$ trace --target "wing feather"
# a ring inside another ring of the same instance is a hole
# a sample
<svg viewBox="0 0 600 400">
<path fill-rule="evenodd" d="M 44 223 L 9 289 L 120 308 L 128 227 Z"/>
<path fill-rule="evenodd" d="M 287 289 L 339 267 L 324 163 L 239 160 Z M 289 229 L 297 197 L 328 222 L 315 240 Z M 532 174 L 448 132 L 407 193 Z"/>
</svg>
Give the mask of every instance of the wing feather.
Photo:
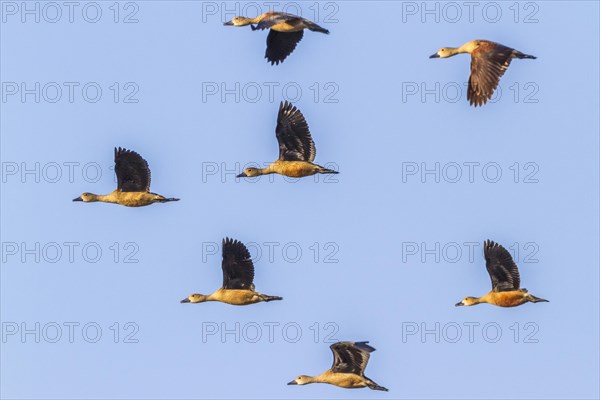
<svg viewBox="0 0 600 400">
<path fill-rule="evenodd" d="M 471 59 L 471 74 L 469 78 L 467 97 L 471 105 L 477 106 L 481 106 L 487 103 L 491 98 L 499 83 L 500 79 L 508 68 L 512 60 L 514 49 L 495 43 L 485 43 L 473 52 Z"/>
<path fill-rule="evenodd" d="M 244 244 L 239 241 L 228 238 L 224 238 L 222 244 L 222 253 L 223 289 L 241 289 L 254 290 L 254 286 L 253 282 L 254 276 L 254 268 L 249 251 Z"/>
<path fill-rule="evenodd" d="M 311 136 L 308 125 L 300 110 L 287 101 L 280 104 L 277 122 L 276 135 L 279 145 L 279 160 L 286 161 L 304 161 L 313 162 L 316 155 L 316 148 Z"/>
<path fill-rule="evenodd" d="M 115 155 L 114 159 L 115 165 L 115 171 L 117 178 L 117 189 L 123 192 L 149 192 L 150 188 L 151 176 L 150 170 L 147 162 L 137 153 L 133 151 L 120 148 L 115 148 Z"/>
<path fill-rule="evenodd" d="M 334 356 L 334 361 L 331 369 L 333 372 L 348 373 L 353 373 L 364 377 L 364 372 L 370 357 L 371 352 L 375 351 L 374 347 L 369 346 L 367 341 L 364 342 L 339 342 L 335 343 L 330 346 Z"/>
<path fill-rule="evenodd" d="M 277 65 L 283 62 L 295 49 L 298 43 L 302 40 L 304 32 L 303 30 L 292 32 L 279 32 L 271 29 L 267 37 L 267 46 L 265 54 L 265 58 L 273 65 L 273 64 Z"/>
<path fill-rule="evenodd" d="M 514 262 L 512 257 L 508 251 L 502 246 L 492 241 L 488 240 L 484 242 L 484 254 L 486 262 L 486 268 L 490 276 L 492 284 L 492 288 L 495 292 L 518 290 L 520 287 L 520 276 L 517 266 Z"/>
</svg>

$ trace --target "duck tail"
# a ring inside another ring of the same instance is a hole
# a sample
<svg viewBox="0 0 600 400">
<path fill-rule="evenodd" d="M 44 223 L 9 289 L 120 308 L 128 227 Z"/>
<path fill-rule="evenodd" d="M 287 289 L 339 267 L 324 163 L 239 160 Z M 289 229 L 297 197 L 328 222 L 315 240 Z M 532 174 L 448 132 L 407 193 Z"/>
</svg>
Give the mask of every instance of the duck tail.
<svg viewBox="0 0 600 400">
<path fill-rule="evenodd" d="M 177 201 L 181 200 L 178 198 L 162 198 L 157 200 L 158 202 L 163 203 Z"/>
<path fill-rule="evenodd" d="M 377 384 L 376 383 L 371 381 L 368 385 L 369 388 L 373 390 L 386 391 L 386 392 L 390 390 L 386 388 Z"/>
<path fill-rule="evenodd" d="M 318 173 L 323 174 L 339 174 L 339 172 L 334 170 L 322 167 L 321 167 L 318 172 Z"/>
<path fill-rule="evenodd" d="M 548 300 L 537 297 L 530 294 L 528 294 L 528 298 L 530 302 L 534 303 L 541 302 L 549 302 Z"/>
<path fill-rule="evenodd" d="M 261 294 L 261 300 L 265 302 L 266 302 L 277 300 L 283 300 L 283 298 L 279 296 L 272 296 Z"/>
<path fill-rule="evenodd" d="M 518 51 L 515 51 L 514 54 L 515 57 L 521 59 L 537 59 L 537 57 L 532 55 L 525 54 Z"/>
<path fill-rule="evenodd" d="M 307 27 L 310 30 L 316 32 L 325 33 L 323 34 L 327 34 L 331 33 L 326 29 L 321 27 L 315 23 L 311 22 L 310 22 Z"/>
</svg>

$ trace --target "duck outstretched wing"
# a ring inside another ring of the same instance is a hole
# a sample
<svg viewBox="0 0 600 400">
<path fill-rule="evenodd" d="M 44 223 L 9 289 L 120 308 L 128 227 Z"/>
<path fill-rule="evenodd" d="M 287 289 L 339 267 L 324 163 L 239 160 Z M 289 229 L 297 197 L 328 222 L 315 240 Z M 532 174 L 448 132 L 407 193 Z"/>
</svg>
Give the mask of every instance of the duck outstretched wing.
<svg viewBox="0 0 600 400">
<path fill-rule="evenodd" d="M 273 65 L 273 64 L 277 65 L 285 60 L 295 49 L 298 43 L 302 40 L 304 32 L 303 30 L 292 32 L 279 32 L 274 30 L 270 30 L 267 39 L 267 46 L 265 54 L 265 58 Z"/>
<path fill-rule="evenodd" d="M 486 268 L 490 276 L 492 285 L 492 290 L 496 292 L 518 290 L 520 287 L 520 276 L 517 266 L 514 262 L 512 257 L 508 251 L 502 246 L 490 240 L 486 240 L 484 243 L 484 254 L 486 262 Z"/>
<path fill-rule="evenodd" d="M 241 289 L 254 290 L 254 286 L 253 282 L 254 276 L 254 268 L 249 251 L 244 244 L 237 240 L 225 238 L 222 243 L 222 253 L 223 289 Z"/>
<path fill-rule="evenodd" d="M 471 59 L 471 74 L 469 78 L 467 97 L 471 105 L 477 106 L 481 106 L 491 99 L 493 93 L 496 89 L 502 76 L 508 68 L 512 60 L 513 49 L 496 43 L 487 42 L 480 45 L 473 53 Z"/>
<path fill-rule="evenodd" d="M 316 155 L 316 148 L 311 136 L 308 125 L 302 113 L 294 106 L 286 101 L 280 104 L 278 115 L 276 131 L 276 135 L 279 145 L 279 160 L 286 161 L 302 161 L 313 162 Z"/>
<path fill-rule="evenodd" d="M 117 189 L 123 192 L 148 192 L 150 188 L 151 176 L 150 170 L 147 162 L 137 153 L 133 151 L 120 148 L 115 148 L 115 154 L 114 158 L 115 166 L 115 171 L 117 178 Z"/>
<path fill-rule="evenodd" d="M 338 342 L 331 345 L 330 348 L 333 352 L 334 358 L 333 364 L 331 369 L 333 372 L 348 373 L 353 373 L 364 377 L 364 372 L 371 354 L 376 349 L 368 345 L 367 341 L 363 342 Z"/>
</svg>

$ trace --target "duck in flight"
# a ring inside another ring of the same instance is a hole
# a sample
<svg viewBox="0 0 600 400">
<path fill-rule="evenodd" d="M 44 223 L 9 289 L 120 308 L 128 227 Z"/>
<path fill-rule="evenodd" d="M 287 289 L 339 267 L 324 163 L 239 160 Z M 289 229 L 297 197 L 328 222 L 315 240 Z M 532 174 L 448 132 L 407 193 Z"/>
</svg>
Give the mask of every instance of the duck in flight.
<svg viewBox="0 0 600 400">
<path fill-rule="evenodd" d="M 142 158 L 139 154 L 133 151 L 120 148 L 115 148 L 114 154 L 115 170 L 117 178 L 117 189 L 107 195 L 101 195 L 85 192 L 80 196 L 72 200 L 74 201 L 91 202 L 101 202 L 118 204 L 130 207 L 137 207 L 146 206 L 157 202 L 162 203 L 180 200 L 177 198 L 166 198 L 160 195 L 150 192 L 151 173 L 147 161 Z"/>
<path fill-rule="evenodd" d="M 254 275 L 254 266 L 249 252 L 244 244 L 236 240 L 225 238 L 222 243 L 222 260 L 223 282 L 222 287 L 210 295 L 192 294 L 179 303 L 199 303 L 209 301 L 216 301 L 233 305 L 247 305 L 262 302 L 267 302 L 275 300 L 282 300 L 282 297 L 265 295 L 255 291 L 255 287 L 253 283 Z"/>
<path fill-rule="evenodd" d="M 380 386 L 364 375 L 364 372 L 368 362 L 370 355 L 376 349 L 368 345 L 369 341 L 363 342 L 339 342 L 335 343 L 330 346 L 334 356 L 333 366 L 330 369 L 317 376 L 300 375 L 287 385 L 303 385 L 313 383 L 326 383 L 345 388 L 362 388 L 367 387 L 373 390 L 388 391 L 387 388 Z"/>
<path fill-rule="evenodd" d="M 247 168 L 240 174 L 236 177 L 253 177 L 263 175 L 276 173 L 285 176 L 297 178 L 309 176 L 316 174 L 337 174 L 338 172 L 313 163 L 316 153 L 316 148 L 311 136 L 307 122 L 301 112 L 294 106 L 290 102 L 281 102 L 277 120 L 276 135 L 279 145 L 279 158 L 266 168 Z"/>
<path fill-rule="evenodd" d="M 466 297 L 455 306 L 470 306 L 482 303 L 487 303 L 502 307 L 513 307 L 521 305 L 527 302 L 537 303 L 538 302 L 548 302 L 548 300 L 539 298 L 528 293 L 527 289 L 520 288 L 520 277 L 518 269 L 509 252 L 502 246 L 492 241 L 488 240 L 484 242 L 484 254 L 486 262 L 486 268 L 491 278 L 492 290 L 487 294 L 481 297 Z"/>
<path fill-rule="evenodd" d="M 525 54 L 519 51 L 495 42 L 484 40 L 474 40 L 463 45 L 457 48 L 448 47 L 442 48 L 437 52 L 429 57 L 432 58 L 447 58 L 458 54 L 465 53 L 471 54 L 471 72 L 468 83 L 467 99 L 472 106 L 481 106 L 487 103 L 491 98 L 499 83 L 500 79 L 509 66 L 513 58 L 526 59 L 536 59 L 535 56 Z"/>
<path fill-rule="evenodd" d="M 303 37 L 304 29 L 329 34 L 328 30 L 321 27 L 313 22 L 298 16 L 292 14 L 280 12 L 267 12 L 255 18 L 249 18 L 241 16 L 237 16 L 223 24 L 227 26 L 245 26 L 250 25 L 253 31 L 268 29 L 270 30 L 267 38 L 267 47 L 265 57 L 272 65 L 282 63 L 294 50 Z"/>
</svg>

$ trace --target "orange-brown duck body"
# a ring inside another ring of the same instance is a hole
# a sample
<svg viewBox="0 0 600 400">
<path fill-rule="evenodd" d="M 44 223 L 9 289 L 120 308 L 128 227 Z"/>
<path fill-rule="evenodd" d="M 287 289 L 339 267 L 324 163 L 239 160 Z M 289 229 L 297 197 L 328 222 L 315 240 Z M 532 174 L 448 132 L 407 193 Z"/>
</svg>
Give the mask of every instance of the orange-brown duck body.
<svg viewBox="0 0 600 400">
<path fill-rule="evenodd" d="M 276 296 L 271 296 L 256 292 L 253 281 L 254 277 L 254 268 L 249 251 L 244 244 L 236 240 L 225 238 L 222 243 L 222 260 L 223 282 L 222 287 L 210 295 L 196 294 L 192 294 L 180 301 L 183 303 L 200 303 L 210 301 L 215 301 L 238 306 L 254 304 L 260 302 L 267 302 L 275 300 L 282 300 L 282 297 Z"/>
<path fill-rule="evenodd" d="M 259 30 L 270 29 L 269 33 L 267 37 L 267 48 L 265 54 L 265 58 L 273 65 L 277 65 L 283 62 L 295 49 L 298 43 L 302 40 L 305 29 L 326 34 L 330 34 L 328 30 L 323 28 L 311 21 L 295 15 L 287 13 L 273 11 L 262 14 L 255 18 L 249 18 L 241 16 L 237 16 L 223 25 L 229 26 L 245 26 L 250 25 L 253 30 Z"/>
<path fill-rule="evenodd" d="M 366 342 L 337 342 L 330 346 L 334 356 L 333 364 L 331 368 L 320 374 L 315 376 L 301 375 L 287 384 L 290 385 L 304 385 L 314 383 L 325 383 L 344 388 L 352 389 L 368 387 L 373 390 L 388 391 L 388 389 L 379 385 L 364 375 L 364 374 L 370 355 L 375 349 Z"/>
<path fill-rule="evenodd" d="M 129 207 L 140 207 L 149 205 L 155 203 L 163 203 L 175 201 L 179 201 L 179 198 L 169 198 L 150 192 L 151 173 L 147 161 L 134 151 L 124 149 L 119 147 L 114 150 L 115 171 L 117 178 L 117 189 L 106 195 L 99 195 L 87 192 L 76 198 L 72 201 L 93 202 L 100 202 L 117 204 Z"/>
<path fill-rule="evenodd" d="M 525 54 L 519 51 L 501 44 L 486 40 L 474 40 L 463 45 L 457 48 L 448 47 L 442 48 L 429 58 L 447 58 L 458 54 L 467 53 L 471 55 L 471 72 L 468 83 L 467 99 L 472 106 L 481 106 L 487 103 L 491 98 L 499 83 L 500 79 L 514 58 L 525 59 L 536 59 L 535 56 Z"/>
<path fill-rule="evenodd" d="M 520 287 L 520 277 L 518 269 L 509 252 L 502 246 L 492 241 L 488 240 L 484 242 L 484 254 L 486 262 L 486 268 L 490 276 L 492 285 L 492 291 L 481 297 L 474 297 L 470 296 L 465 298 L 455 306 L 471 306 L 483 303 L 486 303 L 502 307 L 516 307 L 528 302 L 536 303 L 549 301 L 532 295 L 525 289 Z"/>
<path fill-rule="evenodd" d="M 281 102 L 278 114 L 276 131 L 276 135 L 279 145 L 279 158 L 266 168 L 257 168 L 253 167 L 247 168 L 240 174 L 236 177 L 253 177 L 270 174 L 278 174 L 290 177 L 297 178 L 311 176 L 315 174 L 337 174 L 338 172 L 313 163 L 316 155 L 316 148 L 311 136 L 308 125 L 302 113 L 294 106 L 290 102 Z"/>
</svg>

